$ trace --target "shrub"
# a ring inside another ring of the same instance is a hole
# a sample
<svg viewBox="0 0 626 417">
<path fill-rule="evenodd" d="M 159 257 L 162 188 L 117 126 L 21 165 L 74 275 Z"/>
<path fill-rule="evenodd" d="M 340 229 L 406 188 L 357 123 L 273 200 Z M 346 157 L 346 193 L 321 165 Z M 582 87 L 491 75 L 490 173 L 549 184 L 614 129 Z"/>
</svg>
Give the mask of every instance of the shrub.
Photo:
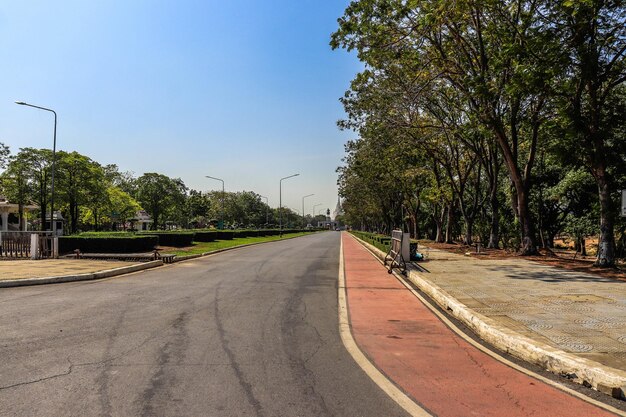
<svg viewBox="0 0 626 417">
<path fill-rule="evenodd" d="M 153 231 L 140 234 L 143 235 L 150 235 L 159 237 L 159 245 L 163 246 L 182 247 L 191 246 L 194 239 L 194 232 L 165 232 Z"/>
<path fill-rule="evenodd" d="M 218 231 L 209 230 L 211 231 L 196 231 L 195 235 L 194 240 L 198 242 L 212 242 L 216 240 L 218 235 Z"/>
<path fill-rule="evenodd" d="M 389 251 L 390 247 L 391 238 L 387 236 L 368 232 L 351 231 L 352 234 L 361 239 L 371 244 L 376 247 L 382 251 L 387 252 Z"/>
<path fill-rule="evenodd" d="M 67 236 L 59 237 L 59 253 L 69 253 L 77 249 L 84 253 L 132 253 L 152 251 L 159 243 L 159 236 L 140 236 L 128 234 L 120 235 L 80 236 Z"/>
<path fill-rule="evenodd" d="M 232 240 L 234 237 L 234 231 L 230 230 L 220 230 L 218 231 L 217 232 L 217 240 Z"/>
</svg>

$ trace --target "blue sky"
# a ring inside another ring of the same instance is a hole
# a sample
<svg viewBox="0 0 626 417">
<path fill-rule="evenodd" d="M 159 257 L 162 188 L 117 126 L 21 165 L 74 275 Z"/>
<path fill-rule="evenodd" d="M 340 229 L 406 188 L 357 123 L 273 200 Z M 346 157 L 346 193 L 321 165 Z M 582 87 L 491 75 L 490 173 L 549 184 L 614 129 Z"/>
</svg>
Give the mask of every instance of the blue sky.
<svg viewBox="0 0 626 417">
<path fill-rule="evenodd" d="M 221 184 L 204 178 L 205 174 L 225 179 L 227 191 L 251 190 L 269 197 L 271 206 L 278 206 L 278 178 L 299 172 L 300 176 L 283 182 L 283 204 L 301 211 L 302 196 L 315 192 L 315 196 L 306 199 L 308 213 L 317 202 L 333 209 L 337 199 L 336 174 L 345 142 L 355 134 L 338 130 L 335 123 L 344 113 L 338 100 L 361 67 L 355 56 L 342 51 L 331 51 L 328 41 L 349 0 L 200 1 L 186 0 L 33 1 L 3 2 L 0 11 L 0 138 L 14 153 L 21 147 L 52 147 L 52 114 L 13 104 L 17 100 L 55 109 L 58 114 L 58 149 L 82 153 L 103 164 L 115 163 L 124 171 L 133 171 L 137 176 L 149 171 L 182 178 L 190 188 L 205 190 L 221 188 Z"/>
</svg>

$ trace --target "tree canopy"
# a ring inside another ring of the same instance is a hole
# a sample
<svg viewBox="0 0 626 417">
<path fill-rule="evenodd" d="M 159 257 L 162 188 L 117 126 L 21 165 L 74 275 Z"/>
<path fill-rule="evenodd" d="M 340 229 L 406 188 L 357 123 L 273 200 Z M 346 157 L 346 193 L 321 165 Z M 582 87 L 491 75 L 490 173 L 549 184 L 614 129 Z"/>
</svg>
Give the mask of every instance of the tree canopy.
<svg viewBox="0 0 626 417">
<path fill-rule="evenodd" d="M 493 248 L 502 245 L 518 249 L 524 254 L 535 254 L 537 246 L 552 244 L 555 236 L 568 229 L 593 234 L 587 224 L 595 222 L 599 239 L 597 265 L 614 265 L 617 192 L 623 183 L 624 151 L 626 54 L 626 7 L 620 2 L 597 0 L 574 2 L 499 0 L 450 2 L 442 0 L 354 0 L 338 21 L 338 30 L 331 36 L 331 47 L 356 51 L 366 68 L 356 76 L 342 99 L 347 118 L 339 122 L 340 128 L 353 130 L 360 136 L 346 145 L 347 156 L 339 170 L 340 191 L 345 200 L 346 218 L 358 227 L 385 230 L 406 224 L 416 236 L 424 232 L 440 242 L 459 238 L 469 245 L 476 237 Z M 588 179 L 593 178 L 597 190 L 593 201 L 589 201 Z M 573 188 L 560 183 L 566 179 L 582 181 Z M 582 166 L 589 177 L 567 173 L 580 171 Z M 568 195 L 557 193 L 567 188 Z"/>
</svg>

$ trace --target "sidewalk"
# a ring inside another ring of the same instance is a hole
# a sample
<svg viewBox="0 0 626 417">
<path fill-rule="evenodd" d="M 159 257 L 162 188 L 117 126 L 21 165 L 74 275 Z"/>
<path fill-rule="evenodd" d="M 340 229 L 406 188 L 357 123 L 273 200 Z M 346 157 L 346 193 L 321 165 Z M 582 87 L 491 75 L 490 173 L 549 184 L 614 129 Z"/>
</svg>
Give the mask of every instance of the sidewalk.
<svg viewBox="0 0 626 417">
<path fill-rule="evenodd" d="M 522 335 L 555 348 L 618 370 L 626 371 L 626 282 L 564 270 L 521 259 L 491 260 L 475 258 L 427 248 L 428 261 L 420 264 L 429 272 L 417 273 L 420 277 L 431 282 L 472 310 Z"/>
<path fill-rule="evenodd" d="M 104 278 L 138 271 L 162 265 L 162 260 L 141 263 L 105 260 L 69 259 L 45 259 L 41 260 L 0 260 L 0 288 L 8 287 L 66 282 Z"/>
<path fill-rule="evenodd" d="M 45 259 L 41 260 L 6 260 L 0 261 L 0 280 L 9 280 L 33 278 L 52 277 L 90 273 L 113 269 L 130 265 L 128 262 L 116 261 L 82 260 L 70 259 Z"/>
<path fill-rule="evenodd" d="M 529 416 L 607 416 L 612 414 L 502 363 L 476 348 L 463 338 L 452 331 L 409 290 L 394 277 L 389 275 L 379 262 L 353 237 L 344 232 L 342 236 L 346 290 L 352 334 L 358 346 L 380 370 L 428 413 L 439 416 Z"/>
</svg>

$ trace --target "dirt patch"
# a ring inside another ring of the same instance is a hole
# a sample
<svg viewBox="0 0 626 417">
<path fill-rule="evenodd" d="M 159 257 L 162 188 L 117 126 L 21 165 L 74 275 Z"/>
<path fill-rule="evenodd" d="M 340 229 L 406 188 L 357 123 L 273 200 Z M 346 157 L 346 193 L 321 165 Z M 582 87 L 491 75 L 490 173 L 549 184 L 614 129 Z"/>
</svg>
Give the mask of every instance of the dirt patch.
<svg viewBox="0 0 626 417">
<path fill-rule="evenodd" d="M 527 256 L 521 257 L 517 253 L 501 249 L 485 249 L 481 247 L 480 253 L 476 253 L 476 247 L 459 244 L 454 244 L 438 243 L 430 241 L 420 241 L 420 245 L 447 251 L 452 253 L 470 256 L 476 259 L 503 259 L 512 258 L 529 260 L 568 270 L 595 275 L 599 277 L 616 279 L 622 281 L 626 281 L 626 266 L 623 262 L 619 262 L 617 268 L 600 268 L 592 266 L 595 260 L 592 256 L 582 257 L 573 251 L 567 250 L 540 250 L 540 254 L 535 256 Z"/>
</svg>

